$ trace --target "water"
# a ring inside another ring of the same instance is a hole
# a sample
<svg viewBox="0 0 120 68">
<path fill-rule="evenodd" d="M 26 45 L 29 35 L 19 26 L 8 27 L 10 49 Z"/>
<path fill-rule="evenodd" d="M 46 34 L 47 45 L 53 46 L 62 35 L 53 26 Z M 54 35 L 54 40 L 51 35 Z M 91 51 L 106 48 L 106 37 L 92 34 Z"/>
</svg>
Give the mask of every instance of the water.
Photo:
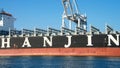
<svg viewBox="0 0 120 68">
<path fill-rule="evenodd" d="M 27 56 L 23 57 L 0 57 L 0 68 L 120 68 L 120 57 L 69 57 L 71 56 L 65 57 L 60 57 L 44 56 Z"/>
</svg>

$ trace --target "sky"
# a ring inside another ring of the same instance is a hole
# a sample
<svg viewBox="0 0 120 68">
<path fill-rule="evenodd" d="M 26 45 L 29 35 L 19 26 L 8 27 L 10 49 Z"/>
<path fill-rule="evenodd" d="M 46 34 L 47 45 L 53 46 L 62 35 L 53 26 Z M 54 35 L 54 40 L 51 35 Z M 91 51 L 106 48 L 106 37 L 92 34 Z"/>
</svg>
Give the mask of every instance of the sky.
<svg viewBox="0 0 120 68">
<path fill-rule="evenodd" d="M 7 12 L 11 13 L 16 19 L 15 24 L 15 28 L 18 29 L 24 29 L 22 28 L 30 29 L 34 29 L 35 27 L 43 29 L 47 29 L 47 27 L 52 27 L 58 29 L 60 29 L 62 20 L 63 8 L 62 4 L 62 0 L 0 0 L 0 8 L 2 8 Z M 76 0 L 78 5 L 79 11 L 81 13 L 86 13 L 87 17 L 87 27 L 89 28 L 90 25 L 92 25 L 98 28 L 103 32 L 105 28 L 105 24 L 107 24 L 111 26 L 115 30 L 120 31 L 120 0 Z"/>
</svg>

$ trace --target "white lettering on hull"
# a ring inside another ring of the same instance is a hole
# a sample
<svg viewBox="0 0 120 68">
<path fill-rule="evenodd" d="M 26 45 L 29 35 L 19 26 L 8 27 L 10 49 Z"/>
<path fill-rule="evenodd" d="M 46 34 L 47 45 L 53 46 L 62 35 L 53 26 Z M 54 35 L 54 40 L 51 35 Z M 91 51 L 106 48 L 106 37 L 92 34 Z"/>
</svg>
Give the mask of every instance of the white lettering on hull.
<svg viewBox="0 0 120 68">
<path fill-rule="evenodd" d="M 26 47 L 24 46 L 28 47 L 31 47 L 28 37 L 25 37 L 24 43 L 23 43 L 22 47 Z"/>
<path fill-rule="evenodd" d="M 52 37 L 51 35 L 50 40 L 46 37 L 42 37 L 44 38 L 44 42 L 43 47 L 46 47 L 47 46 L 46 43 L 51 47 L 52 47 Z"/>
<path fill-rule="evenodd" d="M 72 36 L 67 36 L 68 40 L 68 44 L 65 44 L 64 46 L 65 48 L 69 48 L 71 44 L 71 40 Z"/>
<path fill-rule="evenodd" d="M 2 38 L 2 44 L 1 48 L 10 48 L 10 38 Z"/>
<path fill-rule="evenodd" d="M 97 47 L 97 43 L 95 46 L 96 41 L 95 43 L 95 38 L 94 40 L 92 39 L 96 36 L 92 35 L 87 35 L 87 38 L 86 36 L 83 44 L 83 42 L 78 40 L 78 41 L 73 40 L 76 39 L 74 38 L 72 41 L 72 37 L 73 37 L 75 36 L 67 36 L 65 37 L 67 41 L 64 42 L 63 40 L 63 42 L 59 41 L 57 41 L 62 43 L 61 47 L 64 46 L 62 47 L 69 48 L 70 46 L 74 46 L 72 45 L 77 44 L 77 46 L 84 44 L 82 45 L 89 47 L 93 47 L 93 46 Z M 31 41 L 29 37 L 25 37 L 24 41 L 19 43 L 18 41 L 20 40 L 16 41 L 18 42 L 14 42 L 15 38 L 13 41 L 12 38 L 0 38 L 0 41 L 1 45 L 0 43 L 1 48 L 9 48 L 14 47 L 14 44 L 16 44 L 20 47 L 24 48 L 25 47 L 33 47 L 30 45 L 35 43 L 35 45 L 38 45 L 42 43 L 37 44 L 33 41 L 32 40 Z M 107 39 L 107 42 L 104 41 L 106 40 L 100 40 L 101 46 L 104 46 L 102 47 L 107 46 L 109 47 L 110 45 L 110 47 L 113 46 L 111 47 L 120 46 L 119 43 L 120 45 L 120 39 L 119 41 L 120 35 L 116 34 L 117 35 L 106 35 L 102 36 L 101 39 L 105 39 L 103 38 Z M 52 36 L 48 37 L 40 37 L 44 40 L 36 40 L 39 41 L 43 42 L 42 45 L 44 47 L 50 47 L 55 46 L 53 44 L 56 42 L 53 40 L 56 40 L 52 38 L 54 37 Z M 100 37 L 99 36 L 97 40 L 98 40 L 99 43 L 99 39 Z M 19 44 L 23 43 L 22 44 L 22 45 Z M 58 44 L 55 45 L 56 47 L 57 45 Z M 77 40 L 78 39 L 80 38 L 77 38 Z M 77 36 L 79 37 L 81 36 Z M 34 38 L 36 38 L 35 36 Z"/>
<path fill-rule="evenodd" d="M 92 35 L 87 35 L 88 39 L 88 43 L 87 46 L 93 46 L 92 41 Z"/>
<path fill-rule="evenodd" d="M 117 39 L 115 39 L 112 35 L 108 35 L 108 46 L 111 46 L 111 42 L 112 40 L 115 45 L 116 43 L 116 46 L 119 46 L 119 35 L 115 35 L 117 36 Z"/>
</svg>

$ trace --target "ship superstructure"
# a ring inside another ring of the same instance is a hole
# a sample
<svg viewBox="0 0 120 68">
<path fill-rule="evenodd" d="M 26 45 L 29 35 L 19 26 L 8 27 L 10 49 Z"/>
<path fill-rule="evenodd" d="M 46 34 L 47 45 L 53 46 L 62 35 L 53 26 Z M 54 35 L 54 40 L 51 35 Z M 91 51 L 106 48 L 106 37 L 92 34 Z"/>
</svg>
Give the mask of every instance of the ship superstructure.
<svg viewBox="0 0 120 68">
<path fill-rule="evenodd" d="M 0 30 L 7 31 L 9 31 L 9 29 L 14 30 L 15 28 L 14 29 L 14 24 L 15 18 L 12 16 L 13 15 L 6 12 L 2 9 L 0 12 Z"/>
</svg>

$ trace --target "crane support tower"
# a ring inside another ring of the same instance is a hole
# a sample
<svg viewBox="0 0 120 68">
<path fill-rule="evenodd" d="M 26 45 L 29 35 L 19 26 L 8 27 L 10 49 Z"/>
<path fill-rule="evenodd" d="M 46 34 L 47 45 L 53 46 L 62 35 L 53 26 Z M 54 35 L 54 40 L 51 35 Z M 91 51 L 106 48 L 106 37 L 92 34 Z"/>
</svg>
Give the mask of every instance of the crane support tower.
<svg viewBox="0 0 120 68">
<path fill-rule="evenodd" d="M 87 30 L 87 18 L 85 13 L 84 15 L 79 13 L 78 8 L 78 4 L 77 6 L 76 0 L 62 0 L 62 2 L 64 10 L 62 17 L 62 27 L 64 28 L 68 28 L 66 27 L 66 23 L 67 25 L 66 20 L 69 22 L 67 26 L 69 26 L 69 29 L 72 30 L 72 22 L 76 24 L 75 27 L 76 27 L 75 30 L 77 34 L 81 32 L 84 32 L 84 34 Z M 64 30 L 65 29 L 63 29 L 63 30 Z"/>
</svg>

